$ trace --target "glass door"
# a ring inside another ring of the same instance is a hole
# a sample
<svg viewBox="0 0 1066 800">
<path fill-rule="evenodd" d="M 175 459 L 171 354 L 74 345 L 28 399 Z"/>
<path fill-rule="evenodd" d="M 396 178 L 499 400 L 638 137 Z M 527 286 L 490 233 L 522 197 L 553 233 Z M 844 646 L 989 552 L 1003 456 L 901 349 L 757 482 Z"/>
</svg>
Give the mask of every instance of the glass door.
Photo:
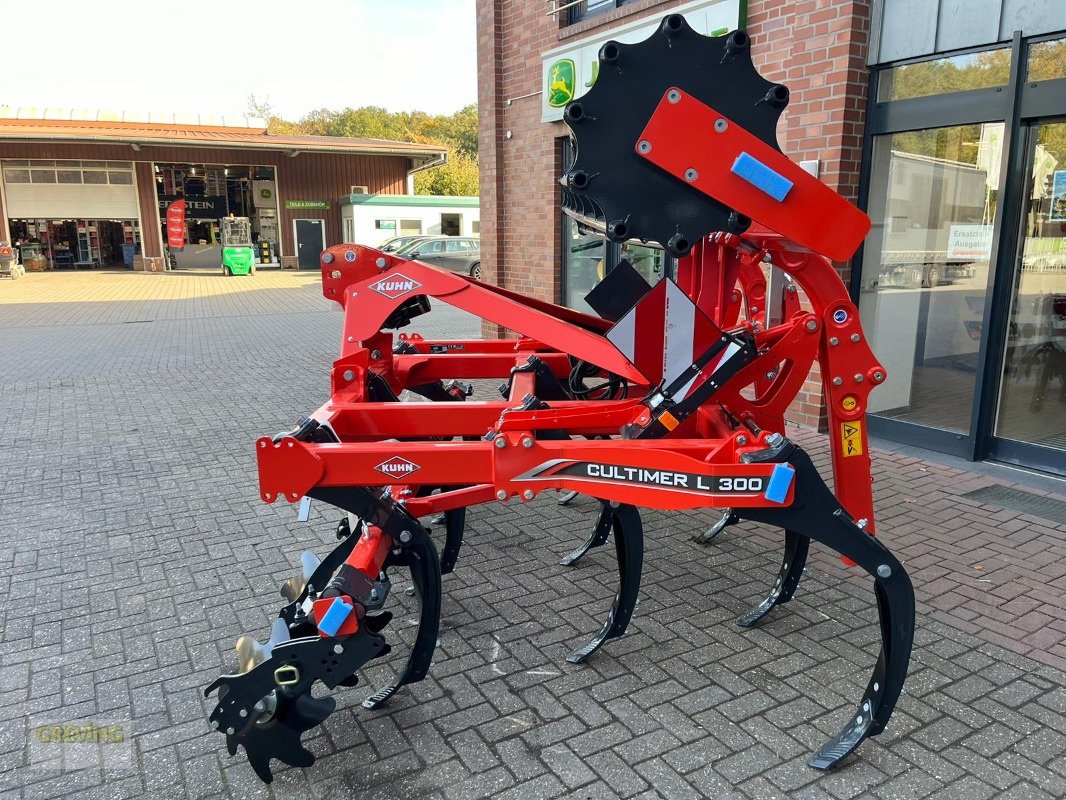
<svg viewBox="0 0 1066 800">
<path fill-rule="evenodd" d="M 859 298 L 860 313 L 872 347 L 888 370 L 888 381 L 870 397 L 871 430 L 881 434 L 902 422 L 911 427 L 915 442 L 926 446 L 935 438 L 939 449 L 964 453 L 970 442 L 987 287 L 994 260 L 992 253 L 993 229 L 998 210 L 999 170 L 1004 124 L 995 122 L 922 129 L 877 136 L 873 142 L 871 168 L 872 186 L 868 207 L 873 226 L 865 246 Z"/>
<path fill-rule="evenodd" d="M 1027 183 L 1023 197 L 1019 241 L 1015 258 L 994 433 L 990 453 L 994 458 L 1066 472 L 1066 118 L 1036 121 L 1026 127 Z"/>
</svg>

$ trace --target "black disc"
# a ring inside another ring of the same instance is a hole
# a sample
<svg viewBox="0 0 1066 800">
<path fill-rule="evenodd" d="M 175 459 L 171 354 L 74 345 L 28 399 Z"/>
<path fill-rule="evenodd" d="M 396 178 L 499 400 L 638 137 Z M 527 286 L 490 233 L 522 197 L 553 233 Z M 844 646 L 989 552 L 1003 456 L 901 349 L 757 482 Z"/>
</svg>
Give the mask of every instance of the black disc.
<svg viewBox="0 0 1066 800">
<path fill-rule="evenodd" d="M 706 104 L 779 151 L 776 133 L 779 116 L 788 101 L 788 90 L 761 77 L 752 64 L 747 36 L 741 31 L 718 37 L 704 36 L 694 31 L 680 15 L 670 15 L 650 38 L 635 44 L 612 43 L 607 61 L 601 48 L 598 79 L 586 94 L 567 105 L 565 117 L 577 144 L 577 158 L 565 177 L 563 207 L 573 215 L 594 221 L 613 240 L 636 239 L 661 243 L 673 256 L 685 255 L 694 243 L 711 231 L 739 230 L 737 217 L 730 223 L 732 210 L 643 158 L 635 151 L 641 134 L 668 89 L 676 87 Z M 714 147 L 714 131 L 707 131 L 707 148 Z"/>
</svg>

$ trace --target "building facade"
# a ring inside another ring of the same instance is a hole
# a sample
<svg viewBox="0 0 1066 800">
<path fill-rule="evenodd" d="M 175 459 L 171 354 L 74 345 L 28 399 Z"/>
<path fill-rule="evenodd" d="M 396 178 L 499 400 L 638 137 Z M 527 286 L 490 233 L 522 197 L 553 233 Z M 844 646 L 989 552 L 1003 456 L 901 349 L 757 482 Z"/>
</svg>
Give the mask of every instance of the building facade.
<svg viewBox="0 0 1066 800">
<path fill-rule="evenodd" d="M 988 458 L 1066 474 L 1066 121 L 1066 4 L 1056 0 L 609 0 L 536 2 L 478 0 L 479 80 L 483 271 L 500 285 L 581 309 L 585 292 L 624 256 L 653 282 L 674 268 L 659 249 L 612 243 L 582 234 L 560 213 L 558 180 L 571 156 L 568 129 L 560 120 L 562 106 L 596 79 L 596 52 L 606 40 L 643 40 L 667 13 L 682 12 L 696 31 L 712 36 L 742 26 L 751 35 L 754 64 L 766 79 L 788 85 L 792 96 L 778 129 L 783 152 L 870 214 L 874 229 L 854 260 L 837 265 L 861 311 L 874 350 L 889 369 L 890 379 L 872 395 L 870 430 L 879 436 L 976 459 Z M 789 414 L 794 421 L 817 426 L 824 418 L 818 375 L 813 374 Z"/>
<path fill-rule="evenodd" d="M 228 215 L 250 218 L 253 235 L 263 257 L 293 267 L 317 268 L 320 250 L 342 241 L 341 201 L 354 193 L 404 195 L 413 172 L 443 163 L 446 152 L 434 145 L 334 137 L 272 135 L 261 120 L 180 119 L 172 115 L 79 114 L 72 112 L 0 109 L 0 240 L 32 242 L 40 263 L 53 268 L 116 265 L 132 254 L 139 268 L 162 269 L 168 250 L 164 221 L 169 203 L 185 199 L 183 245 L 172 256 L 178 266 L 218 266 L 219 220 Z"/>
</svg>

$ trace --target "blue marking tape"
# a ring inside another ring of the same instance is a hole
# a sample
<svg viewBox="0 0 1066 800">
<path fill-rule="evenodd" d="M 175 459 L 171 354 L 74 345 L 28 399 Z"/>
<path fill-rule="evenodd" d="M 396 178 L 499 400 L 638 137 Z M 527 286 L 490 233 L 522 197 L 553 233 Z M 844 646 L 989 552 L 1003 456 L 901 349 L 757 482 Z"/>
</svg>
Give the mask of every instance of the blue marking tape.
<svg viewBox="0 0 1066 800">
<path fill-rule="evenodd" d="M 781 463 L 775 465 L 770 477 L 764 496 L 769 501 L 780 504 L 785 502 L 795 475 L 795 469 L 789 464 Z"/>
<path fill-rule="evenodd" d="M 353 610 L 353 606 L 344 602 L 340 597 L 336 597 L 318 625 L 319 630 L 329 636 L 335 636 L 338 631 Z"/>
<path fill-rule="evenodd" d="M 793 182 L 789 180 L 747 153 L 742 151 L 732 165 L 731 172 L 780 202 L 784 200 L 793 186 Z"/>
</svg>

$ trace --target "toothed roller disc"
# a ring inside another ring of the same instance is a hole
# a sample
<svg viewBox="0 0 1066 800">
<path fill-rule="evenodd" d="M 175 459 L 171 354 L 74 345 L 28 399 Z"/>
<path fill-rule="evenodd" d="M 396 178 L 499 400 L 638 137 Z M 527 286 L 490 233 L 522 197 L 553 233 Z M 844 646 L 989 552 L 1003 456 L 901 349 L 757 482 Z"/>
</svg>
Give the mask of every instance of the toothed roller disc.
<svg viewBox="0 0 1066 800">
<path fill-rule="evenodd" d="M 761 77 L 751 62 L 748 36 L 741 30 L 719 37 L 703 36 L 692 29 L 680 14 L 667 16 L 654 34 L 642 42 L 627 44 L 610 41 L 601 46 L 597 81 L 585 95 L 568 103 L 563 113 L 577 143 L 577 159 L 564 177 L 564 210 L 598 228 L 615 241 L 634 239 L 661 243 L 673 256 L 685 255 L 696 240 L 713 231 L 742 232 L 751 222 L 640 156 L 636 151 L 641 134 L 667 90 L 674 86 L 707 104 L 780 152 L 776 132 L 779 115 L 788 102 L 788 90 Z M 708 131 L 707 148 L 714 147 L 713 136 Z"/>
</svg>

